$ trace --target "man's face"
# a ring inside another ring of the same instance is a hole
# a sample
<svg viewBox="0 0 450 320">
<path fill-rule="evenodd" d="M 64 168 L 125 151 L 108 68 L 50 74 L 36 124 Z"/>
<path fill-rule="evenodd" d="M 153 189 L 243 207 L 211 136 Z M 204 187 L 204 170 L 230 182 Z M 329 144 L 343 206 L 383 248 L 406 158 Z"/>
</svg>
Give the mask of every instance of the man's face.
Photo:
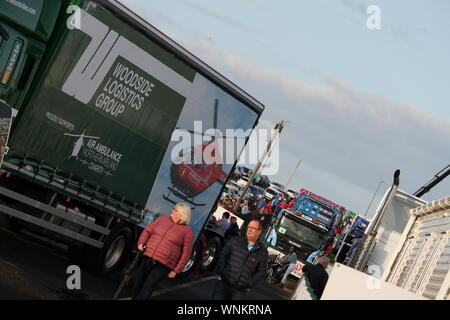
<svg viewBox="0 0 450 320">
<path fill-rule="evenodd" d="M 255 221 L 251 221 L 248 226 L 247 229 L 247 240 L 250 242 L 256 242 L 262 231 L 260 228 L 260 224 L 259 223 Z"/>
</svg>

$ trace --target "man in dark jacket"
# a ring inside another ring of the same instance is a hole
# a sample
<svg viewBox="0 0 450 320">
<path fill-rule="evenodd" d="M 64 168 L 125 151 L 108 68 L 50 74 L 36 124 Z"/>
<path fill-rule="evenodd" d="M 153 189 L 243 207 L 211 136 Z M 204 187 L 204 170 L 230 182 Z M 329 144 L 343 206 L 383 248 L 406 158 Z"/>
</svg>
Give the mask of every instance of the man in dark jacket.
<svg viewBox="0 0 450 320">
<path fill-rule="evenodd" d="M 234 216 L 233 215 L 230 219 L 230 225 L 228 229 L 226 231 L 224 237 L 226 242 L 227 241 L 228 241 L 232 239 L 232 238 L 240 235 L 239 230 L 239 226 L 237 223 L 237 218 Z"/>
<path fill-rule="evenodd" d="M 302 269 L 303 273 L 304 273 L 306 282 L 306 286 L 311 289 L 313 293 L 310 297 L 314 300 L 320 300 L 321 297 L 328 280 L 328 274 L 326 270 L 329 260 L 326 256 L 321 256 L 318 260 L 317 264 L 313 265 L 312 264 L 304 265 Z"/>
<path fill-rule="evenodd" d="M 248 224 L 246 236 L 240 237 L 235 237 L 229 241 L 221 251 L 218 259 L 217 270 L 219 276 L 213 292 L 213 299 L 220 300 L 239 300 L 243 299 L 246 293 L 259 282 L 264 280 L 266 273 L 267 258 L 268 254 L 267 249 L 259 240 L 262 230 L 262 223 L 258 220 L 253 220 Z"/>
</svg>

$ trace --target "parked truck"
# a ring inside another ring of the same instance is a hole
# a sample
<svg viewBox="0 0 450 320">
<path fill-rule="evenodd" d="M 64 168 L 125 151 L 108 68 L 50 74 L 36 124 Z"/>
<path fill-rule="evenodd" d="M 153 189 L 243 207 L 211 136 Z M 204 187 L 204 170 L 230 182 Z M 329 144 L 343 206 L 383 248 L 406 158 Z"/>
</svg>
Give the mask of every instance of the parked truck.
<svg viewBox="0 0 450 320">
<path fill-rule="evenodd" d="M 351 255 L 351 249 L 355 249 L 354 248 L 356 244 L 355 242 L 362 238 L 363 235 L 369 224 L 369 221 L 350 210 L 348 210 L 343 220 L 342 230 L 341 234 L 337 234 L 333 250 L 335 254 L 335 261 L 343 264 L 347 257 L 347 256 Z"/>
<path fill-rule="evenodd" d="M 391 255 L 403 232 L 408 222 L 410 210 L 428 202 L 409 194 L 399 188 L 399 177 L 401 171 L 397 170 L 394 176 L 394 181 L 392 185 L 386 192 L 378 206 L 375 215 L 371 221 L 365 232 L 356 245 L 350 256 L 347 257 L 344 263 L 361 271 L 367 272 L 379 278 L 384 271 Z"/>
<path fill-rule="evenodd" d="M 426 185 L 413 194 L 408 193 L 399 189 L 400 169 L 394 173 L 394 181 L 379 204 L 376 214 L 365 233 L 360 244 L 352 257 L 348 267 L 337 262 L 334 266 L 321 299 L 353 299 L 380 299 L 384 300 L 393 299 L 450 299 L 450 218 L 450 196 L 430 203 L 419 198 L 446 177 L 450 171 L 449 165 Z M 303 282 L 298 285 L 292 299 L 301 299 L 304 295 L 307 286 Z"/>
<path fill-rule="evenodd" d="M 354 300 L 365 299 L 396 300 L 411 299 L 450 300 L 450 196 L 433 202 L 424 204 L 409 210 L 409 219 L 401 235 L 393 248 L 391 253 L 386 261 L 384 270 L 380 276 L 364 273 L 336 263 L 322 297 L 325 300 Z M 415 201 L 416 197 L 409 195 L 410 201 Z M 347 290 L 342 290 L 344 284 Z M 374 264 L 370 264 L 375 271 Z"/>
<path fill-rule="evenodd" d="M 301 189 L 292 210 L 282 209 L 278 214 L 272 228 L 276 236 L 276 244 L 269 247 L 269 252 L 273 254 L 287 254 L 291 245 L 294 247 L 298 259 L 296 267 L 292 274 L 298 277 L 302 276 L 301 270 L 310 254 L 320 249 L 325 250 L 332 242 L 335 235 L 336 229 L 340 224 L 342 217 L 345 212 L 345 207 L 338 205 L 325 198 L 311 192 L 305 189 Z M 271 230 L 267 233 L 270 234 Z"/>
<path fill-rule="evenodd" d="M 118 1 L 94 0 L 8 0 L 0 2 L 0 99 L 4 108 L 2 125 L 4 157 L 0 176 L 0 212 L 8 216 L 11 228 L 17 230 L 24 228 L 67 244 L 70 259 L 95 273 L 103 274 L 118 268 L 130 253 L 143 229 L 160 215 L 169 215 L 175 203 L 184 202 L 192 207 L 191 224 L 197 239 L 187 271 L 199 263 L 206 242 L 202 231 L 235 163 L 191 161 L 207 147 L 220 145 L 220 140 L 205 136 L 194 127 L 194 121 L 202 121 L 203 129 L 253 129 L 265 107 L 261 103 L 179 45 Z M 182 149 L 179 142 L 191 138 L 195 141 Z M 226 160 L 226 150 L 220 150 L 219 155 Z"/>
</svg>

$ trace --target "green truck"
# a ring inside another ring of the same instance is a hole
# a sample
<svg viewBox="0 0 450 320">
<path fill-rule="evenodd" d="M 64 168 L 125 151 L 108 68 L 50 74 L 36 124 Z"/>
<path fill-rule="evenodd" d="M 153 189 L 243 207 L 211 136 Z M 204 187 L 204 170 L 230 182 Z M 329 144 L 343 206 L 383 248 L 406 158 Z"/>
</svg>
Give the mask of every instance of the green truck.
<svg viewBox="0 0 450 320">
<path fill-rule="evenodd" d="M 233 151 L 232 163 L 188 161 L 193 155 L 218 141 L 199 132 L 195 121 L 201 121 L 203 129 L 212 128 L 223 132 L 227 129 L 252 130 L 264 109 L 261 103 L 179 45 L 118 1 L 84 0 L 0 0 L 0 89 L 2 144 L 0 151 L 3 156 L 0 180 L 0 213 L 7 215 L 12 229 L 19 230 L 23 228 L 67 244 L 70 259 L 92 272 L 104 274 L 121 266 L 133 248 L 142 229 L 160 215 L 169 215 L 175 203 L 184 202 L 192 207 L 191 224 L 197 239 L 189 267 L 195 267 L 205 249 L 203 229 L 236 162 Z M 192 138 L 191 148 L 179 149 L 180 142 L 173 134 L 180 130 Z M 222 159 L 229 159 L 226 150 L 221 150 Z M 179 152 L 174 162 L 174 150 Z"/>
</svg>

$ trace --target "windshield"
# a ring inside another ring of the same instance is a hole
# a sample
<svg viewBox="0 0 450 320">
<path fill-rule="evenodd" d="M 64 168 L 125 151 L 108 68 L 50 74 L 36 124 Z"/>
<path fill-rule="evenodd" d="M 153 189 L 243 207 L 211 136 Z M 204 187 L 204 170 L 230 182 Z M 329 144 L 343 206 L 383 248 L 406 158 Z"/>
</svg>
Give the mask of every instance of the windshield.
<svg viewBox="0 0 450 320">
<path fill-rule="evenodd" d="M 238 184 L 234 182 L 229 182 L 229 187 L 238 189 L 239 190 L 242 188 L 241 185 Z"/>
<path fill-rule="evenodd" d="M 272 186 L 273 185 L 280 189 L 284 189 L 284 186 L 278 183 L 274 182 L 272 182 Z"/>
<path fill-rule="evenodd" d="M 264 194 L 264 190 L 258 187 L 254 186 L 250 186 L 250 191 L 255 194 Z"/>
<path fill-rule="evenodd" d="M 296 222 L 289 218 L 285 216 L 283 216 L 275 230 L 281 234 L 286 235 L 292 238 L 297 241 L 304 243 L 314 248 L 319 249 L 322 240 L 321 237 L 322 234 L 320 232 L 310 229 L 304 225 Z"/>
<path fill-rule="evenodd" d="M 278 193 L 272 189 L 266 189 L 266 192 L 272 195 L 276 195 Z"/>
</svg>

